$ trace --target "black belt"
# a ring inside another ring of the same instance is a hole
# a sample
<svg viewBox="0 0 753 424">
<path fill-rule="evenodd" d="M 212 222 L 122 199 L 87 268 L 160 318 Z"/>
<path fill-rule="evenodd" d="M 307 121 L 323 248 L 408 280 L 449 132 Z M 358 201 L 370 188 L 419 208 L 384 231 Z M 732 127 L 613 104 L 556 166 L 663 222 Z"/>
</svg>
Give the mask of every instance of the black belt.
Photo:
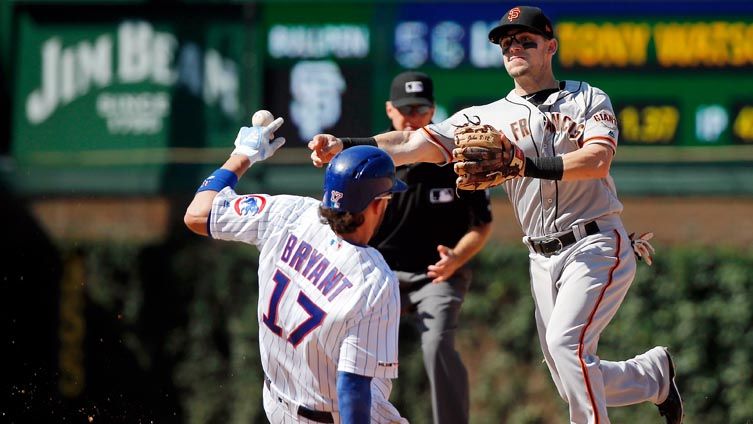
<svg viewBox="0 0 753 424">
<path fill-rule="evenodd" d="M 334 423 L 333 415 L 329 412 L 312 410 L 302 406 L 299 406 L 297 411 L 298 415 L 313 421 L 321 423 Z"/>
<path fill-rule="evenodd" d="M 297 409 L 297 414 L 302 417 L 309 419 L 309 420 L 321 423 L 335 423 L 332 415 L 330 412 L 313 410 L 300 405 L 299 405 Z M 274 397 L 274 393 L 271 387 L 271 382 L 265 374 L 264 380 L 266 387 Z M 282 402 L 285 400 L 278 397 L 278 401 Z"/>
<path fill-rule="evenodd" d="M 574 232 L 571 231 L 557 237 L 550 237 L 539 240 L 529 240 L 530 245 L 534 251 L 545 256 L 550 256 L 558 252 L 564 248 L 574 243 L 576 239 Z M 592 235 L 599 232 L 599 227 L 595 221 L 591 221 L 583 227 L 586 232 L 586 235 Z"/>
</svg>

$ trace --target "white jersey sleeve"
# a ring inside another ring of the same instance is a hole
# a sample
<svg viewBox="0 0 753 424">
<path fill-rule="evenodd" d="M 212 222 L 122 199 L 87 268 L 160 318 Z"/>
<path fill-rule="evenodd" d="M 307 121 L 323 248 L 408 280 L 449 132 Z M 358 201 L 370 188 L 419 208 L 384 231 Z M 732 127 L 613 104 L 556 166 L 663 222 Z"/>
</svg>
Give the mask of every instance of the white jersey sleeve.
<svg viewBox="0 0 753 424">
<path fill-rule="evenodd" d="M 581 146 L 592 143 L 604 144 L 612 149 L 613 153 L 616 152 L 618 136 L 618 130 L 617 121 L 609 98 L 605 92 L 595 87 L 591 87 L 590 98 L 590 106 L 586 111 L 584 132 Z"/>
<path fill-rule="evenodd" d="M 398 348 L 397 343 L 400 312 L 400 301 L 399 284 L 394 273 L 388 270 L 376 269 L 368 278 L 373 280 L 371 285 L 373 289 L 365 299 L 362 312 L 356 315 L 347 329 L 345 337 L 340 348 L 338 371 L 348 372 L 360 375 L 381 378 L 397 378 L 398 370 Z"/>
<path fill-rule="evenodd" d="M 298 218 L 307 208 L 312 200 L 304 197 L 283 195 L 279 196 L 271 196 L 264 194 L 252 194 L 240 195 L 230 188 L 226 187 L 218 193 L 214 200 L 208 221 L 208 232 L 210 236 L 217 239 L 239 241 L 261 247 L 273 232 L 282 230 L 289 222 L 295 222 Z"/>
</svg>

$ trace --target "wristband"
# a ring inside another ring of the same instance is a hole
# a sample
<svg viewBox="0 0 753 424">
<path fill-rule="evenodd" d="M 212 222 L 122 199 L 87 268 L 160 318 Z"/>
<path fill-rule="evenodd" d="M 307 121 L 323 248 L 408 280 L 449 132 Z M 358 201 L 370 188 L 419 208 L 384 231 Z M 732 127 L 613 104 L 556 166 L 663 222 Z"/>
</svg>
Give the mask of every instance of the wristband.
<svg viewBox="0 0 753 424">
<path fill-rule="evenodd" d="M 223 168 L 219 168 L 213 172 L 210 176 L 205 179 L 197 190 L 197 192 L 207 191 L 209 190 L 218 192 L 227 187 L 234 189 L 238 181 L 237 175 L 231 171 Z"/>
<path fill-rule="evenodd" d="M 528 177 L 551 180 L 561 180 L 564 172 L 564 164 L 561 156 L 557 156 L 553 157 L 549 157 L 533 158 L 527 157 L 524 172 L 524 176 Z"/>
<path fill-rule="evenodd" d="M 378 147 L 378 145 L 374 137 L 357 138 L 344 137 L 340 138 L 343 144 L 343 150 L 354 146 L 363 145 L 367 145 L 371 146 Z"/>
</svg>

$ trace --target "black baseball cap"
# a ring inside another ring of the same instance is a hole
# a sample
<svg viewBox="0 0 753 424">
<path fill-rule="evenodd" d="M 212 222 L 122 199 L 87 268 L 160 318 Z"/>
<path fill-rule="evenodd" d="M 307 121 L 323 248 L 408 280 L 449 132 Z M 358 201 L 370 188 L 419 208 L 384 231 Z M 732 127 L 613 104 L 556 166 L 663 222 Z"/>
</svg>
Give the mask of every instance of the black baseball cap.
<svg viewBox="0 0 753 424">
<path fill-rule="evenodd" d="M 432 79 L 427 75 L 423 73 L 414 71 L 407 71 L 397 75 L 391 83 L 390 100 L 394 107 L 411 106 L 418 106 L 423 105 L 430 106 L 434 105 L 433 83 Z"/>
<path fill-rule="evenodd" d="M 489 40 L 493 43 L 498 44 L 501 38 L 506 35 L 509 30 L 520 29 L 540 34 L 549 39 L 554 38 L 553 27 L 551 21 L 546 17 L 541 9 L 537 7 L 527 6 L 516 6 L 509 10 L 500 20 L 498 26 L 492 29 L 489 33 Z"/>
</svg>

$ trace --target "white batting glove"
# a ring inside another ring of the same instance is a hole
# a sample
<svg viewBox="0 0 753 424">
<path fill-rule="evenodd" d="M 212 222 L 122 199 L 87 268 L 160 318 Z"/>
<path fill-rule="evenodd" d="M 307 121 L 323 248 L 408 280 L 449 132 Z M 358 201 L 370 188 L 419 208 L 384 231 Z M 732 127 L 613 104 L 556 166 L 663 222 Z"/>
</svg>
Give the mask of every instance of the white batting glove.
<svg viewBox="0 0 753 424">
<path fill-rule="evenodd" d="M 652 266 L 652 256 L 655 252 L 654 247 L 650 244 L 649 240 L 654 237 L 654 233 L 649 232 L 642 234 L 636 238 L 635 233 L 631 233 L 629 236 L 634 252 L 638 260 L 642 260 L 646 262 L 647 265 Z"/>
<path fill-rule="evenodd" d="M 262 161 L 273 155 L 285 142 L 285 137 L 280 137 L 270 140 L 271 135 L 280 128 L 284 121 L 281 116 L 265 126 L 242 127 L 239 131 L 234 143 L 235 147 L 231 155 L 244 155 L 248 157 L 252 164 L 258 161 Z"/>
</svg>

